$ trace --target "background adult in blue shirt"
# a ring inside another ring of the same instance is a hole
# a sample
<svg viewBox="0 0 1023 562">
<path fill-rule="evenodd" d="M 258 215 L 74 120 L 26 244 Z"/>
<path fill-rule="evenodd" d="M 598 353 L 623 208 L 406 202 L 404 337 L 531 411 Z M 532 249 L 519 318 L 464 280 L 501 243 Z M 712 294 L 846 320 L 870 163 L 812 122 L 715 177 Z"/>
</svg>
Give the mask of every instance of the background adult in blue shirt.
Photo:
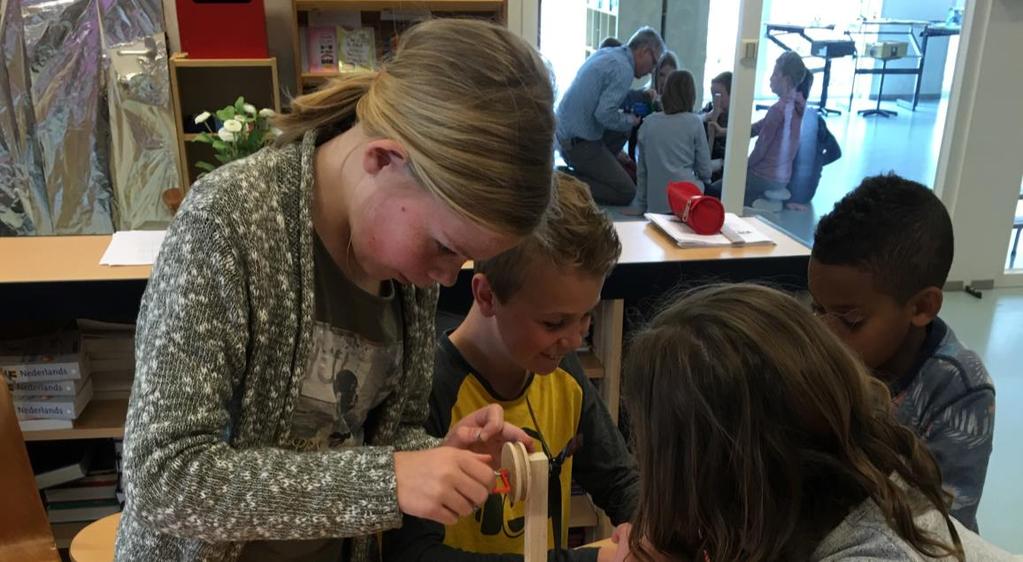
<svg viewBox="0 0 1023 562">
<path fill-rule="evenodd" d="M 627 205 L 633 199 L 636 189 L 635 182 L 617 161 L 617 156 L 628 137 L 628 132 L 641 121 L 634 115 L 621 112 L 620 108 L 635 78 L 641 78 L 652 71 L 665 49 L 664 41 L 656 31 L 649 27 L 643 27 L 634 33 L 626 46 L 601 48 L 594 53 L 583 63 L 557 108 L 557 138 L 561 154 L 573 173 L 589 185 L 595 200 L 600 204 Z"/>
</svg>

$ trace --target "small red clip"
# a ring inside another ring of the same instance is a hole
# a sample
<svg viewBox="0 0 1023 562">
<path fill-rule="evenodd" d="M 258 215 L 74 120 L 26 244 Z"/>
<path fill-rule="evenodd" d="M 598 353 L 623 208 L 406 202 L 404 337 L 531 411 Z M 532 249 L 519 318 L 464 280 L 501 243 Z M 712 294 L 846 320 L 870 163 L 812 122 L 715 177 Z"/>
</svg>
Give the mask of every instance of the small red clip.
<svg viewBox="0 0 1023 562">
<path fill-rule="evenodd" d="M 508 469 L 503 468 L 495 472 L 496 480 L 495 485 L 491 492 L 495 494 L 508 494 L 511 490 L 510 478 Z"/>
</svg>

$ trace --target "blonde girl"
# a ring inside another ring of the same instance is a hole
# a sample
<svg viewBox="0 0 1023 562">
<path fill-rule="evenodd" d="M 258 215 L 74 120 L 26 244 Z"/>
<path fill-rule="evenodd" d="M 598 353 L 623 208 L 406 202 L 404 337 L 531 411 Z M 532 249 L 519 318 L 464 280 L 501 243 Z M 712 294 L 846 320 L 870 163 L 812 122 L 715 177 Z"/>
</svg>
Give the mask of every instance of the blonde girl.
<svg viewBox="0 0 1023 562">
<path fill-rule="evenodd" d="M 485 500 L 493 482 L 492 457 L 506 439 L 529 440 L 522 431 L 503 422 L 500 408 L 482 410 L 438 441 L 423 433 L 432 368 L 437 284 L 453 284 L 463 261 L 487 259 L 515 245 L 541 222 L 550 201 L 553 138 L 552 85 L 538 53 L 506 30 L 483 22 L 439 20 L 421 23 L 404 34 L 395 56 L 377 71 L 348 75 L 293 101 L 292 111 L 276 123 L 283 131 L 275 146 L 210 173 L 193 186 L 167 235 L 140 308 L 137 337 L 137 371 L 126 424 L 124 462 L 127 500 L 117 537 L 116 560 L 368 560 L 376 558 L 374 533 L 400 525 L 402 512 L 449 524 Z"/>
</svg>

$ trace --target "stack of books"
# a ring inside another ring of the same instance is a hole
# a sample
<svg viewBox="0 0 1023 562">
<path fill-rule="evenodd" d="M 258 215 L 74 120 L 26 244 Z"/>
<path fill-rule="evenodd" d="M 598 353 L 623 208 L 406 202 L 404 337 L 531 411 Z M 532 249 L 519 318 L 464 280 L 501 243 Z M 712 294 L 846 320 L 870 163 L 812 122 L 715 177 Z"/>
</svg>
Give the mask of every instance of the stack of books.
<svg viewBox="0 0 1023 562">
<path fill-rule="evenodd" d="M 27 447 L 36 478 L 36 484 L 41 492 L 58 547 L 66 548 L 75 534 L 91 522 L 121 510 L 122 505 L 117 496 L 120 480 L 114 461 L 115 452 L 110 441 L 96 441 L 78 440 L 63 442 L 57 441 L 29 442 Z"/>
<path fill-rule="evenodd" d="M 80 334 L 74 330 L 68 330 L 45 336 L 0 342 L 0 370 L 12 392 L 16 412 L 22 431 L 52 429 L 70 429 L 93 396 L 94 390 L 86 358 L 82 352 Z"/>
<path fill-rule="evenodd" d="M 135 325 L 80 319 L 77 322 L 81 337 L 81 348 L 89 368 L 94 388 L 94 398 L 98 400 L 119 399 L 128 399 L 134 377 L 134 349 Z"/>
</svg>

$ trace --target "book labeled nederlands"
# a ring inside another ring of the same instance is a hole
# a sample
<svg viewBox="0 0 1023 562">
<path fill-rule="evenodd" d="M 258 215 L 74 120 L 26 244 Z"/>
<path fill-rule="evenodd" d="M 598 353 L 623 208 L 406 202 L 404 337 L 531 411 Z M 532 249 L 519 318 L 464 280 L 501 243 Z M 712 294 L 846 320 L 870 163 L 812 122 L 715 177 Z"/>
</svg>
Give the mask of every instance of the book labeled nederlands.
<svg viewBox="0 0 1023 562">
<path fill-rule="evenodd" d="M 79 416 L 93 396 L 93 388 L 91 379 L 88 379 L 80 392 L 74 396 L 48 395 L 41 395 L 25 396 L 14 400 L 15 412 L 19 418 L 42 418 L 72 420 Z"/>
<path fill-rule="evenodd" d="M 81 379 L 86 377 L 88 373 L 85 357 L 81 352 L 81 340 L 78 331 L 67 331 L 47 336 L 17 340 L 0 341 L 0 371 L 9 383 L 15 384 L 25 382 L 42 382 Z"/>
<path fill-rule="evenodd" d="M 76 379 L 56 381 L 32 382 L 21 382 L 13 384 L 13 396 L 15 400 L 28 397 L 37 396 L 54 396 L 73 397 L 77 395 L 91 379 L 91 377 L 86 379 Z"/>
</svg>

